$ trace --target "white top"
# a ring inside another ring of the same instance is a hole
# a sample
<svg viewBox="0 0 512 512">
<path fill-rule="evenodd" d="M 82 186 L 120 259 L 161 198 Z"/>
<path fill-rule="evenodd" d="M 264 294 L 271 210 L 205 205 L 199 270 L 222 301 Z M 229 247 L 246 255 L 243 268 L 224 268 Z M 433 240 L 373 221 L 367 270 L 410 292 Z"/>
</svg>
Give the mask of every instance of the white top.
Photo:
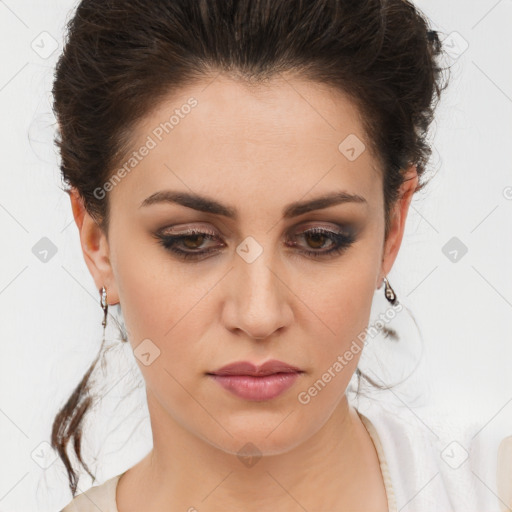
<svg viewBox="0 0 512 512">
<path fill-rule="evenodd" d="M 413 408 L 395 406 L 391 404 L 370 400 L 364 408 L 358 408 L 358 412 L 370 433 L 372 426 L 376 430 L 392 485 L 396 508 L 392 504 L 388 493 L 389 511 L 410 512 L 501 512 L 500 502 L 492 490 L 495 486 L 494 480 L 484 483 L 478 476 L 483 474 L 484 461 L 489 456 L 486 445 L 477 437 L 473 439 L 472 428 L 451 423 L 449 418 L 436 417 L 432 412 L 418 412 Z M 372 422 L 369 428 L 366 424 L 365 417 Z"/>
<path fill-rule="evenodd" d="M 372 401 L 364 407 L 359 406 L 357 410 L 376 447 L 387 495 L 389 512 L 501 512 L 498 500 L 492 492 L 477 478 L 480 453 L 467 444 L 459 432 L 447 432 L 446 427 L 442 436 L 435 433 L 414 414 L 411 409 L 399 409 L 388 404 L 384 405 L 376 401 Z M 116 505 L 116 491 L 117 483 L 122 474 L 119 474 L 75 497 L 61 512 L 119 512 Z"/>
</svg>

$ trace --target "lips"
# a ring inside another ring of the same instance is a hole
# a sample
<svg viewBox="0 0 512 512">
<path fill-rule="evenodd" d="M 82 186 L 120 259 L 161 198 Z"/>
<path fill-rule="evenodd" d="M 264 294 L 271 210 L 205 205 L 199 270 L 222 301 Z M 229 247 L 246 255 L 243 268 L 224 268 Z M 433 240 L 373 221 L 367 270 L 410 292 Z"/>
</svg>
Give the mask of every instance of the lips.
<svg viewBox="0 0 512 512">
<path fill-rule="evenodd" d="M 300 374 L 305 373 L 300 368 L 277 360 L 270 360 L 261 365 L 256 365 L 250 362 L 244 361 L 229 364 L 213 372 L 207 374 L 210 378 L 229 392 L 244 400 L 257 401 L 261 402 L 271 400 L 281 395 L 291 388 L 298 378 Z"/>
<path fill-rule="evenodd" d="M 213 372 L 209 372 L 210 375 L 229 376 L 237 375 L 242 376 L 251 376 L 260 377 L 280 373 L 304 373 L 301 369 L 297 367 L 278 360 L 270 360 L 260 365 L 256 365 L 250 362 L 246 361 L 235 362 L 224 366 L 221 368 Z"/>
</svg>

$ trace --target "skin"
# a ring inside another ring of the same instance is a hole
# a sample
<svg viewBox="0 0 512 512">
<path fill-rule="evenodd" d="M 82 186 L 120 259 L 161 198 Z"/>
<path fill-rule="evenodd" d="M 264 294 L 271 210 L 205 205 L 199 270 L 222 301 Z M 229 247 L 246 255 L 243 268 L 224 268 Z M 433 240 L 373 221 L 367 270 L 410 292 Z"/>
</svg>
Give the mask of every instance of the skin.
<svg viewBox="0 0 512 512">
<path fill-rule="evenodd" d="M 373 296 L 395 261 L 402 240 L 408 209 L 418 180 L 415 166 L 409 167 L 399 200 L 394 206 L 389 237 L 384 241 L 384 205 L 381 172 L 369 149 L 350 162 L 337 148 L 350 133 L 366 140 L 357 110 L 346 96 L 330 88 L 293 77 L 279 77 L 264 86 L 252 87 L 222 75 L 175 92 L 139 123 L 133 135 L 133 151 L 141 146 L 151 131 L 193 96 L 199 103 L 109 194 L 112 215 L 107 235 L 88 214 L 75 190 L 70 194 L 75 220 L 79 229 L 84 258 L 98 289 L 106 285 L 109 305 L 120 303 L 132 347 L 149 338 L 161 353 L 148 367 L 136 359 L 145 380 L 154 444 L 153 450 L 120 478 L 116 496 L 119 512 L 175 510 L 226 511 L 387 510 L 386 495 L 375 447 L 358 414 L 347 402 L 345 391 L 359 360 L 360 352 L 305 406 L 296 396 L 317 381 L 368 325 Z M 304 372 L 290 389 L 272 401 L 250 402 L 231 394 L 205 374 L 234 361 L 247 360 L 258 363 L 275 358 L 300 367 Z M 237 221 L 170 203 L 138 207 L 147 196 L 166 189 L 202 194 L 239 210 Z M 183 260 L 164 248 L 152 234 L 172 225 L 178 234 L 191 227 L 206 228 L 218 233 L 218 239 L 193 239 L 179 246 L 184 250 L 217 250 L 201 260 Z M 366 203 L 344 203 L 288 219 L 281 218 L 282 209 L 291 202 L 310 199 L 335 190 L 343 190 L 365 197 Z M 300 251 L 327 251 L 334 244 L 329 238 L 291 237 L 316 225 L 335 232 L 353 226 L 357 238 L 342 254 L 313 258 Z M 238 255 L 236 248 L 250 235 L 264 250 L 251 264 Z M 250 467 L 240 461 L 237 452 L 250 441 L 262 456 Z M 286 247 L 286 240 L 295 240 L 298 246 Z"/>
</svg>

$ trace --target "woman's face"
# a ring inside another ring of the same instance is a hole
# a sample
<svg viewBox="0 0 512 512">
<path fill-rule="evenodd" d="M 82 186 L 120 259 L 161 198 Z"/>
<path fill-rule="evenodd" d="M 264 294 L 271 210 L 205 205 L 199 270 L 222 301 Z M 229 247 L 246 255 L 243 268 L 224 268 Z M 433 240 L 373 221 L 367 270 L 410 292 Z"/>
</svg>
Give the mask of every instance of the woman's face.
<svg viewBox="0 0 512 512">
<path fill-rule="evenodd" d="M 98 289 L 106 285 L 110 304 L 120 302 L 130 340 L 146 383 L 154 431 L 171 422 L 226 452 L 235 453 L 250 442 L 262 453 L 282 453 L 308 439 L 324 425 L 340 402 L 360 357 L 361 337 L 368 323 L 374 292 L 394 262 L 401 240 L 411 193 L 398 203 L 389 239 L 384 245 L 384 207 L 381 171 L 368 149 L 357 111 L 347 98 L 325 87 L 290 77 L 254 89 L 222 76 L 184 89 L 162 104 L 140 123 L 133 137 L 133 152 L 117 167 L 126 169 L 102 189 L 109 192 L 111 217 L 107 240 L 86 213 L 84 227 L 102 243 L 83 246 Z M 303 370 L 288 389 L 273 398 L 247 399 L 232 393 L 208 374 L 236 361 L 250 361 L 257 365 L 273 358 Z M 417 181 L 406 182 L 409 193 Z M 334 200 L 314 202 L 329 195 Z M 189 230 L 197 231 L 180 240 Z"/>
</svg>

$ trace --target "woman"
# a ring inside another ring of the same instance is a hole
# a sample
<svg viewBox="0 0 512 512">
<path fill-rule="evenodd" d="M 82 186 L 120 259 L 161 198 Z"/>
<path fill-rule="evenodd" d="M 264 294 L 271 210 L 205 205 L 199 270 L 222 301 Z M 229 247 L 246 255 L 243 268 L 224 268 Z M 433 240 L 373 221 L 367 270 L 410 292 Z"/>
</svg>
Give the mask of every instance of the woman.
<svg viewBox="0 0 512 512">
<path fill-rule="evenodd" d="M 130 344 L 145 381 L 154 447 L 137 465 L 74 498 L 64 511 L 259 510 L 468 511 L 480 498 L 472 486 L 470 471 L 448 472 L 424 430 L 376 405 L 366 417 L 347 398 L 347 388 L 358 367 L 375 290 L 385 293 L 390 309 L 400 303 L 386 277 L 397 257 L 412 196 L 426 184 L 422 180 L 430 152 L 425 136 L 442 89 L 439 39 L 419 11 L 406 1 L 284 0 L 112 0 L 82 0 L 68 27 L 68 40 L 57 66 L 53 92 L 62 164 L 85 260 L 99 292 L 106 325 L 110 305 L 121 306 Z M 54 422 L 52 440 L 67 468 L 73 496 L 78 483 L 65 447 L 71 440 L 80 463 L 80 428 L 90 404 L 87 385 L 96 360 Z"/>
</svg>

